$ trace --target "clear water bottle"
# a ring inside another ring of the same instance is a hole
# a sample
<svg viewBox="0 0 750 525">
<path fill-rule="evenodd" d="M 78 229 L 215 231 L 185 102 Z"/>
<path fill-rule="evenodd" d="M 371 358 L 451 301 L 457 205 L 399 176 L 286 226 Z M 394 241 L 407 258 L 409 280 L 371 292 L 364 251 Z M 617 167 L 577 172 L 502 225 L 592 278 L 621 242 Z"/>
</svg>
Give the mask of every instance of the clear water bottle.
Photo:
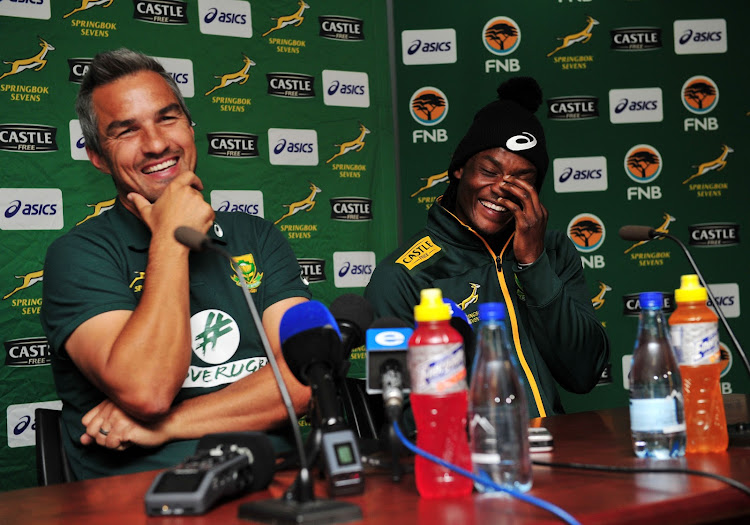
<svg viewBox="0 0 750 525">
<path fill-rule="evenodd" d="M 488 477 L 497 484 L 506 488 L 523 492 L 532 487 L 532 472 L 528 436 L 529 418 L 524 384 L 519 372 L 514 350 L 508 335 L 505 304 L 499 303 L 480 303 L 479 308 L 480 324 L 469 392 L 470 448 L 474 473 L 481 477 Z M 475 487 L 481 492 L 492 490 L 476 482 Z"/>
<path fill-rule="evenodd" d="M 629 377 L 630 399 L 630 418 L 632 442 L 635 455 L 641 458 L 664 459 L 685 456 L 686 432 L 682 386 L 678 362 L 670 338 L 669 327 L 662 309 L 663 298 L 661 292 L 644 292 L 640 294 L 640 313 L 637 337 Z"/>
</svg>

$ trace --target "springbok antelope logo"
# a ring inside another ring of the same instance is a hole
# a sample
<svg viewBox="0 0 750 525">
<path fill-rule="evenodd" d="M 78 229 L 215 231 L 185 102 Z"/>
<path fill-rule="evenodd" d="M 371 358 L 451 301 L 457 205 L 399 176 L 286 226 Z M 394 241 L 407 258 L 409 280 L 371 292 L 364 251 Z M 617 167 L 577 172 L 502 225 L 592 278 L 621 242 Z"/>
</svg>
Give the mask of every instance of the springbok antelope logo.
<svg viewBox="0 0 750 525">
<path fill-rule="evenodd" d="M 257 64 L 243 53 L 244 66 L 239 71 L 223 75 L 214 75 L 214 78 L 220 79 L 220 83 L 204 94 L 207 96 L 216 90 L 227 87 L 229 85 L 236 83 L 242 84 L 246 83 L 249 78 L 249 68 Z"/>
<path fill-rule="evenodd" d="M 471 294 L 465 299 L 459 303 L 459 307 L 464 310 L 470 305 L 474 303 L 478 302 L 478 290 L 481 286 L 475 283 L 469 283 L 472 288 Z"/>
<path fill-rule="evenodd" d="M 20 290 L 28 288 L 37 283 L 43 281 L 43 269 L 38 271 L 29 273 L 25 275 L 16 275 L 15 277 L 18 279 L 22 279 L 23 283 L 12 291 L 4 296 L 3 299 L 4 300 L 8 298 Z"/>
<path fill-rule="evenodd" d="M 721 171 L 726 166 L 727 162 L 726 160 L 729 153 L 735 152 L 732 148 L 725 144 L 722 144 L 722 154 L 717 158 L 699 165 L 696 172 L 685 180 L 682 184 L 685 184 L 697 177 L 701 176 L 712 170 Z M 695 168 L 695 165 L 691 166 Z"/>
<path fill-rule="evenodd" d="M 596 310 L 600 309 L 603 305 L 605 301 L 604 297 L 607 292 L 613 289 L 602 281 L 598 281 L 599 291 L 591 300 L 593 308 Z"/>
<path fill-rule="evenodd" d="M 42 49 L 39 53 L 29 58 L 10 61 L 3 61 L 3 63 L 11 65 L 11 70 L 1 75 L 0 80 L 4 78 L 21 72 L 28 69 L 33 69 L 37 71 L 41 70 L 47 63 L 46 56 L 48 52 L 55 49 L 53 46 L 40 37 L 38 37 L 41 42 L 40 45 Z"/>
<path fill-rule="evenodd" d="M 567 48 L 576 43 L 585 43 L 589 41 L 592 35 L 591 31 L 594 26 L 599 24 L 599 22 L 590 16 L 587 16 L 587 25 L 582 31 L 568 35 L 564 37 L 558 37 L 558 40 L 562 40 L 562 44 L 548 54 L 547 57 L 549 57 L 561 50 Z"/>
<path fill-rule="evenodd" d="M 664 234 L 668 233 L 668 227 L 670 223 L 677 219 L 668 213 L 664 213 L 664 222 L 660 226 L 655 229 L 655 232 Z M 635 248 L 645 244 L 653 239 L 643 240 L 636 243 L 627 249 L 626 249 L 624 253 L 627 253 L 631 251 Z M 658 238 L 659 240 L 663 240 L 663 238 Z"/>
<path fill-rule="evenodd" d="M 364 136 L 372 132 L 368 129 L 360 122 L 359 125 L 360 133 L 358 137 L 353 140 L 333 145 L 339 148 L 339 152 L 333 155 L 333 156 L 325 162 L 330 163 L 334 159 L 351 151 L 361 151 L 365 145 Z"/>
<path fill-rule="evenodd" d="M 421 178 L 419 179 L 427 182 L 409 197 L 413 198 L 418 194 L 441 183 L 449 181 L 448 170 L 425 178 Z"/>
<path fill-rule="evenodd" d="M 81 6 L 76 8 L 72 11 L 62 16 L 66 18 L 77 12 L 87 10 L 93 7 L 101 5 L 104 8 L 108 7 L 112 4 L 114 0 L 82 0 Z"/>
<path fill-rule="evenodd" d="M 300 26 L 304 19 L 303 12 L 310 7 L 309 5 L 302 0 L 298 0 L 298 4 L 300 7 L 296 12 L 288 16 L 272 17 L 271 19 L 276 21 L 276 25 L 261 35 L 263 38 L 272 32 L 283 28 L 290 25 Z"/>
<path fill-rule="evenodd" d="M 112 208 L 115 204 L 115 197 L 114 199 L 99 202 L 95 204 L 87 204 L 87 207 L 93 207 L 94 211 L 89 215 L 75 225 L 79 225 L 94 217 L 95 217 L 108 210 Z"/>
<path fill-rule="evenodd" d="M 283 207 L 287 207 L 289 211 L 273 223 L 277 224 L 284 219 L 302 211 L 310 211 L 314 208 L 315 204 L 314 200 L 317 194 L 323 191 L 313 183 L 310 182 L 311 193 L 307 198 L 287 205 L 282 205 Z"/>
</svg>

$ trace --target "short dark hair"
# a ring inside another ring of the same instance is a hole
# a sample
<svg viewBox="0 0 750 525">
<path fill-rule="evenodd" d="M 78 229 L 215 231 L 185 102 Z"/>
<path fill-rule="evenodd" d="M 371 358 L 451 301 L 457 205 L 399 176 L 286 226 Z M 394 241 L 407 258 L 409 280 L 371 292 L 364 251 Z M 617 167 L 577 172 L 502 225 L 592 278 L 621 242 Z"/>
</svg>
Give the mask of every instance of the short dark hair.
<svg viewBox="0 0 750 525">
<path fill-rule="evenodd" d="M 80 122 L 86 146 L 99 155 L 103 154 L 97 128 L 97 119 L 93 106 L 92 95 L 95 88 L 108 84 L 128 75 L 143 71 L 151 71 L 160 75 L 168 85 L 176 97 L 183 112 L 192 124 L 192 120 L 184 99 L 174 79 L 156 59 L 142 53 L 125 48 L 98 53 L 93 59 L 83 79 L 76 101 L 76 109 Z"/>
</svg>

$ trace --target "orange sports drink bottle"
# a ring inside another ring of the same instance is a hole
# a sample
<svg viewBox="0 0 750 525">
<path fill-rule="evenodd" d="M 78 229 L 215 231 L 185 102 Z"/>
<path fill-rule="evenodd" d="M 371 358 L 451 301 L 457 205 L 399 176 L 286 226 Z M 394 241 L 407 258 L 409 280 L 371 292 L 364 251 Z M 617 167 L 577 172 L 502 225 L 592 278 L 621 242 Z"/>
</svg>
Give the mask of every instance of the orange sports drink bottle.
<svg viewBox="0 0 750 525">
<path fill-rule="evenodd" d="M 720 381 L 720 374 L 723 367 L 720 357 L 718 326 L 718 317 L 707 305 L 708 291 L 700 285 L 697 274 L 689 274 L 681 276 L 681 287 L 674 292 L 677 307 L 669 319 L 671 337 L 680 365 L 680 372 L 682 377 L 687 438 L 686 453 L 721 452 L 728 448 L 728 435 Z"/>
</svg>

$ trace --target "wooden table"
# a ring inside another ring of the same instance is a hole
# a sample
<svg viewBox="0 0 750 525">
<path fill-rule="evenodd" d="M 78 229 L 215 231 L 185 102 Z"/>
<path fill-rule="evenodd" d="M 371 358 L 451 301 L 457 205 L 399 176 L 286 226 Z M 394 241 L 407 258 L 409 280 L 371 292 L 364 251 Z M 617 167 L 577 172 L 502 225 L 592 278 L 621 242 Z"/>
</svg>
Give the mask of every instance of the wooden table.
<svg viewBox="0 0 750 525">
<path fill-rule="evenodd" d="M 713 522 L 730 519 L 737 523 L 750 523 L 750 496 L 720 481 L 691 475 L 664 473 L 609 473 L 534 466 L 534 486 L 529 493 L 563 508 L 582 523 L 633 523 L 684 524 Z M 249 522 L 236 517 L 239 503 L 280 497 L 297 473 L 293 471 L 277 473 L 268 490 L 222 504 L 203 516 L 177 517 L 149 517 L 145 515 L 143 497 L 157 472 L 150 472 L 0 493 L 0 525 L 54 524 L 87 525 L 173 525 L 244 524 Z M 653 462 L 636 458 L 630 449 L 628 409 L 619 408 L 532 420 L 547 427 L 555 438 L 554 452 L 534 455 L 535 459 L 556 462 L 574 462 L 637 467 L 681 466 L 730 477 L 746 485 L 750 484 L 750 448 L 731 448 L 725 453 L 688 456 L 681 460 Z M 365 524 L 403 524 L 446 525 L 522 523 L 562 523 L 554 514 L 506 496 L 476 494 L 455 500 L 423 500 L 416 492 L 413 476 L 407 475 L 398 483 L 392 483 L 389 472 L 367 473 L 364 495 L 339 499 L 355 503 L 361 507 Z M 326 498 L 325 486 L 323 482 L 316 485 L 317 497 Z"/>
</svg>

